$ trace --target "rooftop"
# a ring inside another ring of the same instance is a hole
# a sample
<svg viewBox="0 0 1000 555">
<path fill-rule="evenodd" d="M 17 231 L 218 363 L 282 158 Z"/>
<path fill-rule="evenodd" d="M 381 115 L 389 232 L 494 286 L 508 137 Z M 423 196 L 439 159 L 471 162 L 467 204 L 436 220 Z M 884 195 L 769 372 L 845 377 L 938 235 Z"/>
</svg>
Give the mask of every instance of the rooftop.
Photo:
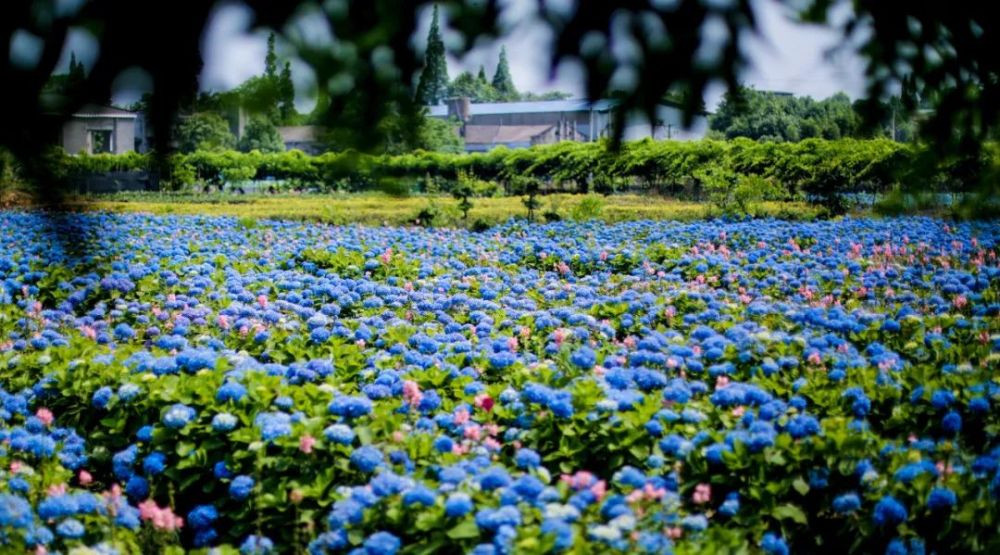
<svg viewBox="0 0 1000 555">
<path fill-rule="evenodd" d="M 552 129 L 553 125 L 525 125 L 509 126 L 487 125 L 468 125 L 465 129 L 465 144 L 505 144 L 530 142 L 534 137 L 544 134 Z"/>
<path fill-rule="evenodd" d="M 484 115 L 526 113 L 563 112 L 574 112 L 605 111 L 610 110 L 614 103 L 610 100 L 599 100 L 595 102 L 581 99 L 568 100 L 539 101 L 517 102 L 477 103 L 470 104 L 470 115 Z M 447 116 L 448 110 L 446 105 L 428 106 L 429 116 L 443 117 Z"/>
<path fill-rule="evenodd" d="M 318 140 L 321 129 L 317 126 L 305 125 L 303 126 L 281 126 L 277 128 L 279 134 L 284 142 L 312 142 Z"/>
<path fill-rule="evenodd" d="M 136 113 L 131 111 L 108 106 L 92 105 L 86 105 L 73 112 L 73 117 L 92 118 L 120 118 L 133 119 L 137 117 Z"/>
</svg>

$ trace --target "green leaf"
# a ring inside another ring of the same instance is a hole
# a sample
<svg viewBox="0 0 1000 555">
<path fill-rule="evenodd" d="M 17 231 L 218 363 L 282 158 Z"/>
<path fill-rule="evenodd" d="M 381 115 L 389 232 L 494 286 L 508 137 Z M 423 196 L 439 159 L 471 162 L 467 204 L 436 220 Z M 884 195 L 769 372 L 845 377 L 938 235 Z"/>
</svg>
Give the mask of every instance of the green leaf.
<svg viewBox="0 0 1000 555">
<path fill-rule="evenodd" d="M 809 491 L 810 487 L 808 483 L 800 477 L 798 477 L 793 481 L 792 485 L 795 490 L 802 495 L 806 495 Z"/>
<path fill-rule="evenodd" d="M 791 520 L 799 524 L 805 525 L 808 522 L 806 514 L 797 506 L 793 504 L 784 504 L 776 507 L 772 512 L 772 516 L 780 520 Z"/>
<path fill-rule="evenodd" d="M 479 530 L 473 518 L 467 518 L 449 530 L 448 530 L 446 534 L 449 538 L 454 540 L 475 538 L 479 536 Z"/>
<path fill-rule="evenodd" d="M 428 531 L 436 528 L 440 519 L 440 515 L 433 512 L 423 512 L 418 515 L 415 522 L 415 529 L 422 531 Z"/>
<path fill-rule="evenodd" d="M 178 456 L 182 458 L 186 457 L 192 451 L 196 448 L 196 444 L 192 442 L 186 441 L 181 441 L 176 444 L 175 451 Z"/>
</svg>

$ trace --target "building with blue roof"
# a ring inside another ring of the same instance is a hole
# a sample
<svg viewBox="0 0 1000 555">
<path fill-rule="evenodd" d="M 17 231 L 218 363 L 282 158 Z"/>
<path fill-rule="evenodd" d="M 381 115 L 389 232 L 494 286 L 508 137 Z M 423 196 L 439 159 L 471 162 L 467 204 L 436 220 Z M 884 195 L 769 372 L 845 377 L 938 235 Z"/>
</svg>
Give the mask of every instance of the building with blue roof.
<svg viewBox="0 0 1000 555">
<path fill-rule="evenodd" d="M 483 103 L 472 103 L 466 98 L 455 98 L 442 105 L 428 106 L 429 117 L 441 119 L 455 119 L 463 123 L 460 132 L 464 138 L 467 151 L 486 151 L 496 147 L 523 148 L 538 144 L 550 144 L 563 141 L 591 142 L 612 136 L 611 125 L 617 101 L 604 99 L 593 102 L 579 99 L 542 101 Z M 660 107 L 655 124 L 651 125 L 648 119 L 640 115 L 631 115 L 626 118 L 624 138 L 628 140 L 638 140 L 643 138 L 685 140 L 702 139 L 707 131 L 707 120 L 704 114 L 696 115 L 691 126 L 683 126 L 683 112 L 678 106 L 666 103 Z"/>
</svg>

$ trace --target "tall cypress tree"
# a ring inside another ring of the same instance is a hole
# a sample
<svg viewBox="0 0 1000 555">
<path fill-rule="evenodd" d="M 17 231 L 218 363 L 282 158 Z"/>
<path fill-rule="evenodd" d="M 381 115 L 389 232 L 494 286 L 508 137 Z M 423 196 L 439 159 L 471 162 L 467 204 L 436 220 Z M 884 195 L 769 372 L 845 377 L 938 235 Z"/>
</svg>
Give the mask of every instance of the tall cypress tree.
<svg viewBox="0 0 1000 555">
<path fill-rule="evenodd" d="M 62 93 L 68 96 L 75 96 L 81 93 L 86 79 L 86 71 L 84 65 L 76 59 L 75 52 L 71 52 L 71 56 L 67 75 L 64 82 L 64 89 Z"/>
<path fill-rule="evenodd" d="M 269 34 L 267 42 L 267 53 L 265 59 L 265 76 L 269 78 L 273 79 L 278 77 L 277 60 L 275 49 L 275 35 L 273 32 Z"/>
<path fill-rule="evenodd" d="M 278 83 L 278 92 L 280 116 L 283 122 L 288 123 L 295 113 L 295 108 L 294 104 L 295 96 L 294 84 L 291 77 L 290 62 L 286 61 L 283 67 Z"/>
<path fill-rule="evenodd" d="M 493 87 L 497 92 L 501 99 L 505 101 L 512 101 L 517 100 L 519 96 L 510 73 L 505 46 L 502 46 L 496 71 L 493 77 L 492 82 Z"/>
<path fill-rule="evenodd" d="M 438 6 L 434 5 L 432 21 L 428 36 L 424 67 L 419 80 L 416 92 L 416 99 L 418 103 L 425 105 L 433 105 L 438 104 L 444 100 L 447 94 L 449 83 L 447 64 L 445 56 L 445 48 L 439 25 Z"/>
</svg>

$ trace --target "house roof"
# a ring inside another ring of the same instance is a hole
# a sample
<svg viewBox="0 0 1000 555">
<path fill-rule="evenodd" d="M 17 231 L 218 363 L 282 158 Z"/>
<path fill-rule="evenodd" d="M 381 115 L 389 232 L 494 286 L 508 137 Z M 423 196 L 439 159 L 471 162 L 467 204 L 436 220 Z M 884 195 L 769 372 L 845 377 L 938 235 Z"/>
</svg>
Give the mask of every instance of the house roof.
<svg viewBox="0 0 1000 555">
<path fill-rule="evenodd" d="M 553 125 L 508 125 L 504 126 L 494 125 L 467 125 L 465 129 L 465 144 L 504 144 L 529 142 L 534 138 L 547 132 L 552 129 Z"/>
<path fill-rule="evenodd" d="M 320 134 L 320 128 L 317 126 L 305 126 L 283 126 L 276 128 L 284 143 L 301 142 L 312 142 L 317 141 Z"/>
<path fill-rule="evenodd" d="M 555 112 L 573 112 L 608 111 L 615 103 L 610 100 L 600 100 L 593 102 L 581 99 L 569 100 L 484 103 L 470 103 L 470 116 L 481 115 L 513 114 Z M 449 113 L 446 105 L 428 106 L 429 116 L 444 117 Z"/>
<path fill-rule="evenodd" d="M 94 105 L 85 105 L 73 113 L 72 117 L 79 118 L 111 118 L 134 119 L 138 116 L 136 113 L 131 111 L 108 106 Z"/>
</svg>

